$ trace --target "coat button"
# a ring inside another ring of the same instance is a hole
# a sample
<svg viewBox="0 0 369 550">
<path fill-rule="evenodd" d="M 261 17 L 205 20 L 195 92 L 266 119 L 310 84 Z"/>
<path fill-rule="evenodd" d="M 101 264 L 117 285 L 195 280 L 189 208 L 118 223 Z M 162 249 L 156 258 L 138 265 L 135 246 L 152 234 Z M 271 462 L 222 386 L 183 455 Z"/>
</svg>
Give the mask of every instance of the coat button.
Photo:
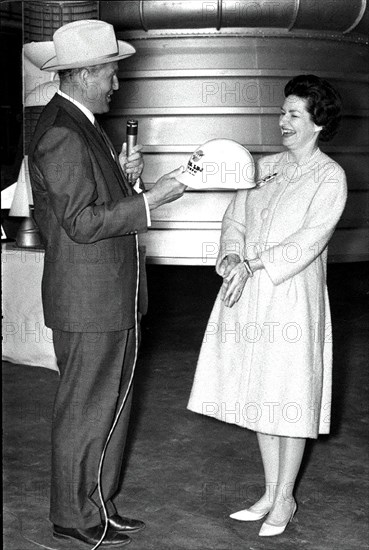
<svg viewBox="0 0 369 550">
<path fill-rule="evenodd" d="M 270 211 L 266 208 L 261 211 L 261 219 L 264 220 L 268 217 L 269 212 Z"/>
</svg>

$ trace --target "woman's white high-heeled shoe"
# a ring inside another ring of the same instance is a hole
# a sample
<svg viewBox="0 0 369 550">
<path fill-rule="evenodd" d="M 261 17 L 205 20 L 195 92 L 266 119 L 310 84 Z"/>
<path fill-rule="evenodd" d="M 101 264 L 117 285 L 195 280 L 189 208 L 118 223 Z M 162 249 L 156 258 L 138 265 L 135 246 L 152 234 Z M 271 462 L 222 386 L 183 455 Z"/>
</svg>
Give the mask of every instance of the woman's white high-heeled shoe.
<svg viewBox="0 0 369 550">
<path fill-rule="evenodd" d="M 292 520 L 296 512 L 297 508 L 296 502 L 294 502 L 292 513 L 287 521 L 279 524 L 271 524 L 266 521 L 263 523 L 259 532 L 259 536 L 264 537 L 268 537 L 275 536 L 279 535 L 283 533 L 287 526 Z"/>
<path fill-rule="evenodd" d="M 255 512 L 249 509 L 242 510 L 232 514 L 229 517 L 236 520 L 241 521 L 256 521 L 261 519 L 266 516 L 269 512 L 271 508 L 272 507 L 268 507 L 268 508 Z"/>
</svg>

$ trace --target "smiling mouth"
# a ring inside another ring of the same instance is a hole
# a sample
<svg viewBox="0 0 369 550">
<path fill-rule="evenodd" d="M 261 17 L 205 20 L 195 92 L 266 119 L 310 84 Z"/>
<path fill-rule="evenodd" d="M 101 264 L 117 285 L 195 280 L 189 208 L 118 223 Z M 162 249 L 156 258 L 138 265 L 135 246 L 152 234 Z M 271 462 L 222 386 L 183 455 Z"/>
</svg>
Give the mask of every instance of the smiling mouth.
<svg viewBox="0 0 369 550">
<path fill-rule="evenodd" d="M 295 132 L 291 130 L 287 130 L 282 128 L 281 131 L 283 137 L 287 137 L 291 136 L 295 134 Z"/>
</svg>

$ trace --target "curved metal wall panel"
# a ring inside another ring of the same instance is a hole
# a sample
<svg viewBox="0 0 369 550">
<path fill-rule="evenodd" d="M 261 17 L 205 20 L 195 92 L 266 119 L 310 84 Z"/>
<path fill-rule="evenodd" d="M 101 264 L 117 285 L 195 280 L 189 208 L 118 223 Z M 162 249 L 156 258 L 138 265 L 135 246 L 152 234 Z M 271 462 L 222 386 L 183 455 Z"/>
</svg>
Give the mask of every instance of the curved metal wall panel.
<svg viewBox="0 0 369 550">
<path fill-rule="evenodd" d="M 344 32 L 351 28 L 354 30 L 355 27 L 362 18 L 363 14 L 363 10 L 366 6 L 366 1 L 360 0 L 328 0 L 315 2 L 310 0 L 300 0 L 299 7 L 294 27 L 298 29 L 312 29 Z"/>
<path fill-rule="evenodd" d="M 359 21 L 355 22 L 356 24 L 355 28 L 354 29 L 355 32 L 364 35 L 368 35 L 369 29 L 369 11 L 365 5 L 364 10 L 364 12 L 362 16 Z M 366 1 L 365 4 L 367 3 Z"/>
<path fill-rule="evenodd" d="M 277 122 L 285 83 L 295 74 L 311 72 L 329 79 L 340 91 L 344 101 L 344 118 L 339 136 L 322 148 L 341 164 L 347 173 L 350 192 L 346 210 L 330 245 L 330 259 L 337 261 L 368 259 L 369 230 L 368 225 L 368 114 L 369 108 L 367 35 L 369 28 L 369 11 L 364 0 L 282 0 L 126 0 L 122 1 L 85 2 L 41 1 L 25 2 L 25 40 L 49 40 L 57 27 L 71 20 L 98 17 L 113 24 L 121 37 L 136 46 L 137 54 L 120 64 L 120 90 L 115 96 L 105 124 L 118 150 L 125 137 L 126 119 L 133 117 L 139 119 L 139 141 L 145 145 L 145 180 L 149 187 L 164 173 L 187 162 L 189 154 L 202 142 L 215 137 L 228 137 L 238 140 L 251 150 L 255 158 L 282 150 Z M 181 200 L 154 211 L 152 228 L 144 238 L 152 262 L 210 265 L 215 261 L 221 220 L 232 193 L 222 191 L 202 192 L 188 191 Z M 26 109 L 26 145 L 39 114 L 38 107 Z"/>
<path fill-rule="evenodd" d="M 217 137 L 232 138 L 245 145 L 256 157 L 282 150 L 278 119 L 285 84 L 294 74 L 310 72 L 329 79 L 340 91 L 344 104 L 344 115 L 340 131 L 333 141 L 321 147 L 342 165 L 347 173 L 350 192 L 346 209 L 330 247 L 330 261 L 348 261 L 368 259 L 368 158 L 369 134 L 368 121 L 369 103 L 367 66 L 368 52 L 361 42 L 325 39 L 309 36 L 290 36 L 285 32 L 271 36 L 187 35 L 154 35 L 150 33 L 129 33 L 129 40 L 137 50 L 137 54 L 120 65 L 120 91 L 115 93 L 110 114 L 106 117 L 106 127 L 118 149 L 125 137 L 125 121 L 133 116 L 139 120 L 139 141 L 145 145 L 145 180 L 149 186 L 163 174 L 186 162 L 190 153 L 202 142 Z M 221 219 L 232 194 L 224 191 L 188 192 L 182 200 L 153 212 L 153 227 L 143 239 L 147 246 L 150 260 L 156 262 L 212 265 L 215 259 Z"/>
</svg>

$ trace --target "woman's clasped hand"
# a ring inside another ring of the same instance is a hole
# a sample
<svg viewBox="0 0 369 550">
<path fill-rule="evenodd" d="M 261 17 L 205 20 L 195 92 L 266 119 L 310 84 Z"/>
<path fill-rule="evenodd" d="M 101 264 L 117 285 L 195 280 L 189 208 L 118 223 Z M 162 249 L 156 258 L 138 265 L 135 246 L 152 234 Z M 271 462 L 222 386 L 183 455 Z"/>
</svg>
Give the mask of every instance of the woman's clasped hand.
<svg viewBox="0 0 369 550">
<path fill-rule="evenodd" d="M 224 260 L 224 266 L 223 283 L 220 290 L 220 298 L 227 307 L 232 307 L 241 297 L 247 280 L 250 276 L 244 264 L 238 256 L 234 255 L 229 255 Z"/>
</svg>

